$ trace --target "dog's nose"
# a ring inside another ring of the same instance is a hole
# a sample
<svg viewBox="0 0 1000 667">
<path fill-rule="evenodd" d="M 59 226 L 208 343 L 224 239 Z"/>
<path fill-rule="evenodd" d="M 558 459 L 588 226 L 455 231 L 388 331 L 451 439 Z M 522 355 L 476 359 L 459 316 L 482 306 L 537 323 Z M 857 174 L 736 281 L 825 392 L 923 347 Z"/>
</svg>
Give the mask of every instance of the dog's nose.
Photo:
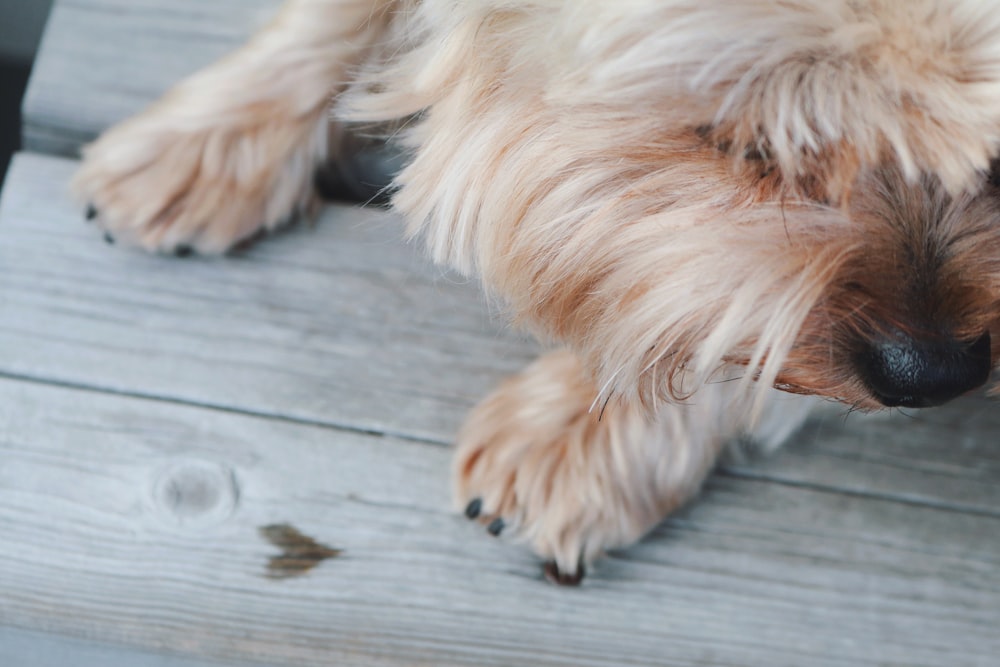
<svg viewBox="0 0 1000 667">
<path fill-rule="evenodd" d="M 862 378 L 877 400 L 887 407 L 927 407 L 940 405 L 985 383 L 991 373 L 991 345 L 989 331 L 970 344 L 949 339 L 929 341 L 913 339 L 901 334 L 889 340 L 876 341 L 860 359 L 860 372 Z"/>
</svg>

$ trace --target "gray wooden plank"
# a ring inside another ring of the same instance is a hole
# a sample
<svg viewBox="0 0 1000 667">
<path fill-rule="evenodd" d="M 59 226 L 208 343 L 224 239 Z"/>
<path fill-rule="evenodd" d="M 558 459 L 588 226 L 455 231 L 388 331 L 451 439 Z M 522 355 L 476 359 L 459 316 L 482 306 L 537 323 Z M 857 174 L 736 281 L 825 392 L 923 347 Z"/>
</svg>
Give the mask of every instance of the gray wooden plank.
<svg viewBox="0 0 1000 667">
<path fill-rule="evenodd" d="M 774 479 L 861 494 L 883 495 L 911 502 L 928 503 L 958 510 L 1000 515 L 1000 412 L 996 399 L 980 394 L 965 397 L 941 408 L 897 412 L 891 416 L 877 415 L 870 416 L 831 414 L 815 420 L 797 435 L 782 454 L 766 472 L 755 466 L 726 466 L 728 472 L 748 477 L 766 475 Z"/>
<path fill-rule="evenodd" d="M 99 643 L 76 638 L 0 626 L 0 663 L 6 667 L 228 667 L 256 667 L 243 661 L 238 665 L 233 663 L 209 662 L 196 658 L 144 651 L 125 647 Z"/>
<path fill-rule="evenodd" d="M 223 0 L 210 3 L 186 0 L 170 3 L 152 0 L 133 3 L 122 0 L 61 0 L 57 4 L 25 104 L 29 132 L 54 142 L 29 144 L 37 148 L 69 154 L 104 127 L 138 110 L 178 79 L 236 46 L 277 7 L 277 0 Z M 1000 485 L 995 484 L 998 462 L 990 446 L 1000 429 L 995 420 L 970 419 L 970 413 L 994 414 L 985 403 L 979 407 L 966 403 L 919 419 L 944 419 L 948 424 L 860 427 L 854 418 L 843 428 L 832 418 L 819 447 L 809 446 L 817 431 L 805 433 L 791 453 L 817 459 L 812 466 L 788 465 L 783 471 L 787 479 L 812 484 L 837 486 L 859 492 L 896 494 L 919 501 L 952 503 L 990 513 L 1000 506 Z M 321 391 L 306 396 L 300 410 L 291 410 L 297 418 L 316 419 L 316 412 L 361 428 L 386 429 L 446 440 L 468 402 L 487 389 L 488 381 L 468 386 L 467 400 L 460 409 L 441 412 L 441 405 L 423 401 L 424 412 L 404 424 L 388 422 L 359 409 L 353 393 Z M 144 391 L 172 391 L 174 396 L 197 401 L 205 398 L 167 389 L 153 381 Z M 529 354 L 530 346 L 524 346 L 502 370 L 514 369 Z M 215 395 L 232 388 L 224 378 L 219 386 L 207 386 L 205 393 Z M 315 404 L 324 396 L 347 401 L 331 408 Z M 401 344 L 403 354 L 424 354 L 424 346 Z M 446 415 L 429 429 L 424 422 L 431 414 Z M 84 363 L 104 365 L 103 356 L 85 356 Z M 363 415 L 358 423 L 342 421 L 344 413 Z M 256 410 L 264 409 L 259 402 L 235 401 Z M 753 469 L 733 468 L 734 474 L 757 475 Z M 355 216 L 341 209 L 329 218 Z M 138 374 L 147 372 L 143 365 L 129 364 Z M 135 392 L 135 383 L 113 384 Z M 240 386 L 237 394 L 253 393 L 251 389 Z M 462 386 L 453 375 L 449 387 Z M 361 395 L 379 401 L 378 393 Z M 461 363 L 448 369 L 465 371 Z M 428 369 L 417 364 L 415 371 Z"/>
<path fill-rule="evenodd" d="M 21 393 L 0 420 L 0 435 L 9 436 L 18 411 L 46 423 L 16 449 L 57 438 L 58 446 L 29 461 L 40 470 L 4 486 L 21 458 L 0 465 L 0 524 L 18 526 L 0 551 L 0 621 L 217 659 L 271 659 L 287 664 L 832 664 L 995 665 L 997 608 L 998 415 L 992 404 L 974 399 L 908 418 L 862 423 L 834 418 L 815 423 L 784 453 L 762 465 L 726 467 L 728 476 L 713 478 L 702 504 L 670 521 L 641 546 L 606 562 L 582 592 L 553 592 L 537 585 L 537 567 L 527 556 L 469 536 L 444 509 L 444 453 L 428 445 L 333 431 L 324 424 L 446 443 L 465 409 L 499 377 L 522 364 L 535 349 L 489 320 L 474 290 L 423 266 L 395 238 L 394 224 L 382 216 L 335 208 L 315 230 L 298 229 L 233 260 L 180 262 L 103 249 L 76 220 L 62 192 L 72 164 L 22 155 L 0 210 L 0 374 L 279 418 L 278 422 L 167 404 L 10 382 Z M 235 46 L 274 9 L 278 0 L 155 1 L 61 0 L 54 16 L 25 104 L 28 146 L 68 155 L 108 124 L 135 112 L 177 79 Z M 319 577 L 347 559 L 324 563 L 291 592 L 256 588 L 263 558 L 253 521 L 244 517 L 244 486 L 232 515 L 184 519 L 181 538 L 152 523 L 151 490 L 132 489 L 130 510 L 90 505 L 122 495 L 119 453 L 80 435 L 122 431 L 154 446 L 142 454 L 230 469 L 242 480 L 245 462 L 230 451 L 236 444 L 266 465 L 280 452 L 308 467 L 265 481 L 275 496 L 258 503 L 295 510 L 312 531 L 363 537 L 367 566 L 330 581 L 338 592 L 311 590 Z M 385 472 L 386 461 L 434 478 L 432 510 L 406 493 L 398 470 L 388 474 L 402 495 L 378 506 L 402 512 L 402 523 L 356 511 L 360 496 L 336 491 Z M 67 587 L 71 604 L 16 588 L 9 605 L 2 582 L 23 577 L 22 562 L 51 551 L 66 558 L 30 564 L 59 574 L 50 582 L 38 571 L 27 572 L 36 589 Z M 336 440 L 335 460 L 356 461 L 352 478 L 329 474 L 329 487 L 320 485 L 328 440 Z M 91 422 L 76 413 L 93 401 L 102 406 Z M 64 433 L 50 427 L 56 413 L 72 416 Z M 83 464 L 66 452 L 81 446 L 96 459 Z M 456 594 L 441 588 L 471 580 L 478 588 Z M 373 594 L 365 577 L 386 579 Z"/>
<path fill-rule="evenodd" d="M 133 250 L 106 246 L 92 227 L 85 225 L 65 193 L 74 162 L 23 154 L 14 161 L 0 207 L 4 242 L 0 246 L 0 373 L 205 404 L 231 409 L 448 442 L 465 412 L 501 377 L 526 364 L 536 348 L 491 318 L 475 286 L 445 275 L 424 263 L 414 249 L 400 242 L 397 220 L 383 212 L 334 206 L 315 228 L 304 225 L 259 244 L 242 256 L 222 259 L 152 257 Z"/>
<path fill-rule="evenodd" d="M 97 232 L 83 223 L 63 192 L 74 162 L 23 154 L 16 159 L 0 207 L 0 270 L 0 374 L 138 395 L 447 443 L 467 410 L 499 380 L 528 361 L 536 348 L 491 318 L 476 289 L 427 266 L 412 249 L 399 242 L 391 215 L 336 206 L 314 227 L 302 226 L 263 242 L 241 257 L 214 260 L 153 257 L 100 243 Z M 833 415 L 806 430 L 768 472 L 789 483 L 808 484 L 994 514 L 1000 512 L 1000 413 L 986 400 L 970 399 L 916 416 L 866 419 Z M 753 465 L 726 468 L 733 474 L 749 476 L 764 474 Z"/>
<path fill-rule="evenodd" d="M 754 480 L 713 478 L 703 501 L 670 520 L 639 546 L 604 561 L 577 591 L 544 584 L 537 563 L 521 549 L 490 538 L 447 508 L 447 450 L 439 446 L 200 408 L 19 381 L 0 380 L 0 624 L 206 660 L 259 661 L 285 665 L 601 665 L 848 665 L 994 665 L 1000 642 L 995 629 L 1000 596 L 1000 519 Z M 259 526 L 285 521 L 343 553 L 297 578 L 269 579 L 266 565 L 277 550 L 260 538 Z"/>
<path fill-rule="evenodd" d="M 79 146 L 113 123 L 140 110 L 179 79 L 217 59 L 243 42 L 256 28 L 266 23 L 280 4 L 280 0 L 91 0 L 56 0 L 44 35 L 23 104 L 23 144 L 27 150 L 74 156 Z"/>
</svg>

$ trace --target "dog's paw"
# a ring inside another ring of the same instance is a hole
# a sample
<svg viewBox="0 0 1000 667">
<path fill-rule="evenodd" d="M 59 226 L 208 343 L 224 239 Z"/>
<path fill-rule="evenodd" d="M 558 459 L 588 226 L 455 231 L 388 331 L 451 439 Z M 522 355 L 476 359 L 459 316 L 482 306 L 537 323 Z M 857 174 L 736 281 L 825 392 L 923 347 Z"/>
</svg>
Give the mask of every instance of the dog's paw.
<svg viewBox="0 0 1000 667">
<path fill-rule="evenodd" d="M 183 103 L 165 102 L 110 130 L 85 149 L 83 163 L 73 182 L 74 194 L 85 208 L 85 216 L 102 227 L 105 239 L 139 246 L 151 251 L 185 254 L 193 251 L 208 254 L 223 252 L 260 232 L 272 230 L 302 214 L 309 213 L 316 202 L 312 176 L 325 151 L 325 121 L 320 127 L 315 119 L 287 118 L 262 111 L 256 114 L 245 112 L 194 123 Z"/>
<path fill-rule="evenodd" d="M 455 504 L 467 517 L 480 522 L 490 534 L 510 536 L 527 543 L 546 563 L 544 573 L 550 581 L 568 586 L 579 583 L 587 567 L 607 549 L 627 545 L 638 539 L 663 516 L 664 506 L 655 489 L 643 452 L 655 443 L 643 441 L 650 431 L 644 416 L 621 406 L 590 409 L 596 392 L 569 352 L 554 352 L 503 384 L 474 410 L 461 431 L 453 469 Z"/>
</svg>

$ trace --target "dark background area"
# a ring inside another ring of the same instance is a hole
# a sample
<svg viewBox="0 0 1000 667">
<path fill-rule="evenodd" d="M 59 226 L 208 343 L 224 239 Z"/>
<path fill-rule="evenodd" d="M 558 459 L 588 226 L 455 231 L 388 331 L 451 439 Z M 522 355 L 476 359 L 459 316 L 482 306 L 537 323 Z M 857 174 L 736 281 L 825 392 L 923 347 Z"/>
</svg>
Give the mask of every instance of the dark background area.
<svg viewBox="0 0 1000 667">
<path fill-rule="evenodd" d="M 52 0 L 0 0 L 0 188 L 2 186 L 11 155 L 20 147 L 20 106 L 34 56 Z"/>
<path fill-rule="evenodd" d="M 31 67 L 28 63 L 8 59 L 0 60 L 0 184 L 3 183 L 10 157 L 20 146 L 20 104 Z"/>
</svg>

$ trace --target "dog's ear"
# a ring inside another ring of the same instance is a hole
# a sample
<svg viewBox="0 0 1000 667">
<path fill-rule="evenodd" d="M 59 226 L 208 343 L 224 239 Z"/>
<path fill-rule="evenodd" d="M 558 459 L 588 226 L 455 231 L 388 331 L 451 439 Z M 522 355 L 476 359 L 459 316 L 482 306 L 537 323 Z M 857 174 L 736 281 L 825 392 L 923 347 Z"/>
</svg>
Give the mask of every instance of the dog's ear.
<svg viewBox="0 0 1000 667">
<path fill-rule="evenodd" d="M 830 199 L 839 199 L 863 167 L 893 161 L 910 181 L 923 173 L 934 174 L 952 194 L 979 186 L 1000 141 L 1000 3 L 989 0 L 932 0 L 852 2 L 845 0 L 800 0 L 778 3 L 733 3 L 710 1 L 698 3 L 667 2 L 675 10 L 668 40 L 687 77 L 688 94 L 703 103 L 713 140 L 737 154 L 762 155 L 775 162 L 785 182 L 814 189 L 820 183 Z"/>
</svg>

